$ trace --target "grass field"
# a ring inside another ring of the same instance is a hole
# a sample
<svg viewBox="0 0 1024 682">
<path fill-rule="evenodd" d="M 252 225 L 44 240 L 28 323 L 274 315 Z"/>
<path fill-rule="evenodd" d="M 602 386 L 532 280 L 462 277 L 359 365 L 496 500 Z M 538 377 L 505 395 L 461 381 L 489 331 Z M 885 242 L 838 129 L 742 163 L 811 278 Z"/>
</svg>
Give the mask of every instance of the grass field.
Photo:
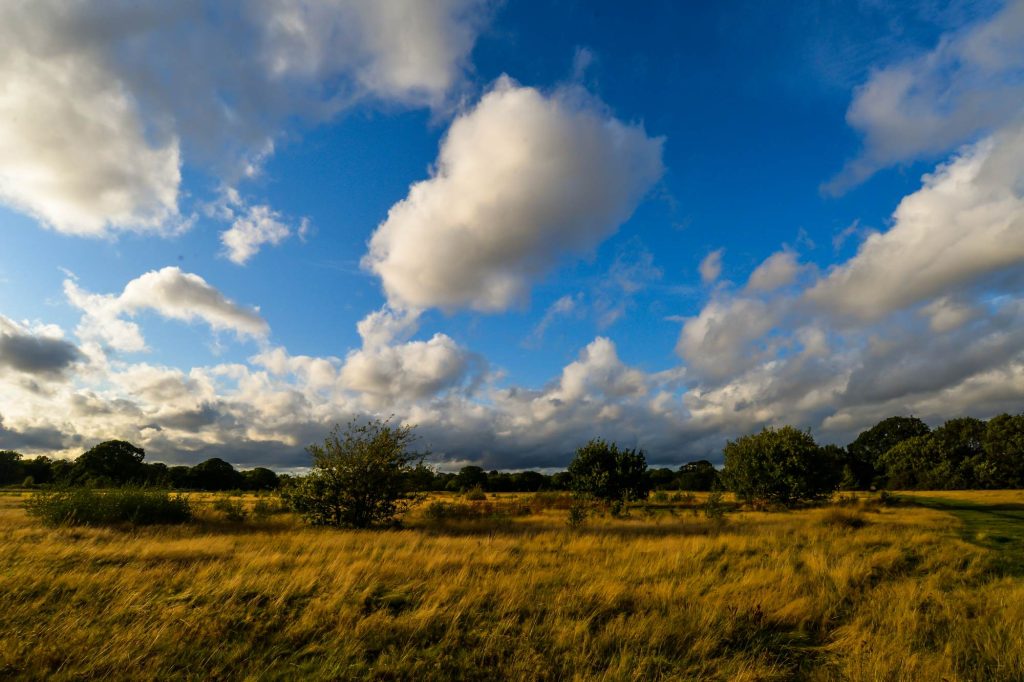
<svg viewBox="0 0 1024 682">
<path fill-rule="evenodd" d="M 1024 537 L 1024 492 L 913 494 L 919 504 L 890 507 L 856 504 L 788 512 L 732 511 L 720 522 L 676 502 L 632 510 L 629 518 L 598 517 L 572 531 L 558 502 L 518 496 L 530 514 L 439 522 L 414 513 L 403 530 L 370 532 L 305 528 L 288 514 L 233 524 L 216 515 L 207 498 L 195 498 L 201 513 L 197 524 L 136 529 L 46 528 L 25 517 L 18 494 L 0 494 L 0 678 L 375 679 L 1024 680 L 1024 590 L 1018 557 Z"/>
</svg>

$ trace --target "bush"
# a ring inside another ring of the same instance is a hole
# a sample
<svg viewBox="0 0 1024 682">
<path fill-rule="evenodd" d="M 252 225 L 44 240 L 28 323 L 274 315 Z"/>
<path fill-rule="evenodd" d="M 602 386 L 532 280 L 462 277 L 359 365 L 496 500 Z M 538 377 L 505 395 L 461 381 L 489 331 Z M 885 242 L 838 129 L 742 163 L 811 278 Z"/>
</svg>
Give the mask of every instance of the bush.
<svg viewBox="0 0 1024 682">
<path fill-rule="evenodd" d="M 465 498 L 470 501 L 483 501 L 487 499 L 486 495 L 482 489 L 478 486 L 473 488 L 466 493 Z"/>
<path fill-rule="evenodd" d="M 314 459 L 313 471 L 297 485 L 287 490 L 287 499 L 295 511 L 311 524 L 363 528 L 394 523 L 415 499 L 408 494 L 408 477 L 422 461 L 423 455 L 410 452 L 409 448 L 415 439 L 411 426 L 393 426 L 389 420 L 372 419 L 361 425 L 351 421 L 343 432 L 337 425 L 321 445 L 311 445 L 307 449 Z"/>
<path fill-rule="evenodd" d="M 743 501 L 760 505 L 779 504 L 790 507 L 801 502 L 817 501 L 828 498 L 838 485 L 838 469 L 831 460 L 829 450 L 819 448 L 810 434 L 789 426 L 778 429 L 766 428 L 757 434 L 744 436 L 734 441 L 727 442 L 724 452 L 725 465 L 722 474 L 724 482 Z"/>
<path fill-rule="evenodd" d="M 180 495 L 171 496 L 168 492 L 127 488 L 101 492 L 87 488 L 76 488 L 34 493 L 24 504 L 28 514 L 50 526 L 71 525 L 97 526 L 127 524 L 135 525 L 178 524 L 190 521 L 193 517 L 191 508 L 187 499 Z"/>
<path fill-rule="evenodd" d="M 575 500 L 571 507 L 568 509 L 567 523 L 570 528 L 574 530 L 581 528 L 586 522 L 589 510 L 587 506 L 580 500 Z"/>
<path fill-rule="evenodd" d="M 621 449 L 614 443 L 609 443 L 601 439 L 595 439 L 577 449 L 575 456 L 568 468 L 568 472 L 571 476 L 571 487 L 576 494 L 589 496 L 611 503 L 618 503 L 620 509 L 623 500 L 636 499 L 645 499 L 649 491 L 649 481 L 646 475 L 647 465 L 643 451 Z"/>
<path fill-rule="evenodd" d="M 705 517 L 716 522 L 724 521 L 726 506 L 724 502 L 724 494 L 720 491 L 715 491 L 710 493 L 703 506 L 702 510 Z"/>
</svg>

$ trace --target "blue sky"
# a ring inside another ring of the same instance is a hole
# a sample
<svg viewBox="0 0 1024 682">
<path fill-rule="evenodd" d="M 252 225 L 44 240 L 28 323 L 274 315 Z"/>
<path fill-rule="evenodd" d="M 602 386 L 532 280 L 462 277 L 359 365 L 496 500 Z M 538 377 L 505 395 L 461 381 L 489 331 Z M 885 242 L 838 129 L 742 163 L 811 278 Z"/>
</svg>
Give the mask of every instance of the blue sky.
<svg viewBox="0 0 1024 682">
<path fill-rule="evenodd" d="M 440 2 L 210 3 L 14 2 L 0 10 L 0 71 L 8 85 L 0 102 L 0 446 L 72 457 L 93 442 L 116 437 L 142 444 L 153 459 L 190 463 L 216 454 L 241 465 L 302 466 L 303 446 L 352 416 L 391 415 L 418 426 L 443 467 L 472 462 L 500 468 L 562 466 L 576 444 L 597 435 L 645 448 L 655 464 L 719 457 L 724 441 L 768 424 L 792 423 L 840 444 L 884 416 L 915 413 L 934 423 L 950 416 L 1019 411 L 1024 388 L 1024 331 L 1018 309 L 1024 247 L 1024 3 L 841 2 L 772 7 L 759 3 Z"/>
</svg>

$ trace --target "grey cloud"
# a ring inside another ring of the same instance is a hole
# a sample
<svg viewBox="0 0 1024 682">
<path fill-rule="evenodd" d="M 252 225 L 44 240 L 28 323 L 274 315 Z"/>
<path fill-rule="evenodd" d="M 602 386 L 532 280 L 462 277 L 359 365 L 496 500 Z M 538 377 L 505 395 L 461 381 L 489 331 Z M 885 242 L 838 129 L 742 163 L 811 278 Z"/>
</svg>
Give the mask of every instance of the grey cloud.
<svg viewBox="0 0 1024 682">
<path fill-rule="evenodd" d="M 80 352 L 75 345 L 62 339 L 50 338 L 12 332 L 0 332 L 0 367 L 4 367 L 28 374 L 51 376 L 61 374 L 82 357 Z"/>
</svg>

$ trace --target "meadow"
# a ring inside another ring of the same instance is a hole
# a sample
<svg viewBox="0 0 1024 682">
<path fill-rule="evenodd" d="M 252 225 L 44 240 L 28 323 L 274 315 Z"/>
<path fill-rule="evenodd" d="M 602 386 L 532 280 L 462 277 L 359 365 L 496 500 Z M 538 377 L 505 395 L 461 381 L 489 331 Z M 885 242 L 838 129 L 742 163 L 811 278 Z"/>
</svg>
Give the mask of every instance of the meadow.
<svg viewBox="0 0 1024 682">
<path fill-rule="evenodd" d="M 0 677 L 7 679 L 353 679 L 626 680 L 669 679 L 750 680 L 1024 680 L 1024 564 L 1016 560 L 1024 542 L 1024 492 L 914 493 L 914 502 L 886 506 L 870 496 L 794 511 L 731 510 L 723 516 L 705 513 L 704 498 L 665 500 L 632 508 L 625 519 L 596 514 L 578 529 L 568 526 L 565 499 L 556 495 L 489 495 L 485 503 L 437 495 L 451 515 L 421 503 L 400 529 L 365 531 L 306 527 L 287 512 L 229 519 L 232 506 L 214 495 L 193 495 L 196 523 L 132 528 L 46 527 L 25 515 L 22 493 L 0 494 Z M 234 501 L 249 510 L 260 500 L 250 495 Z"/>
</svg>

